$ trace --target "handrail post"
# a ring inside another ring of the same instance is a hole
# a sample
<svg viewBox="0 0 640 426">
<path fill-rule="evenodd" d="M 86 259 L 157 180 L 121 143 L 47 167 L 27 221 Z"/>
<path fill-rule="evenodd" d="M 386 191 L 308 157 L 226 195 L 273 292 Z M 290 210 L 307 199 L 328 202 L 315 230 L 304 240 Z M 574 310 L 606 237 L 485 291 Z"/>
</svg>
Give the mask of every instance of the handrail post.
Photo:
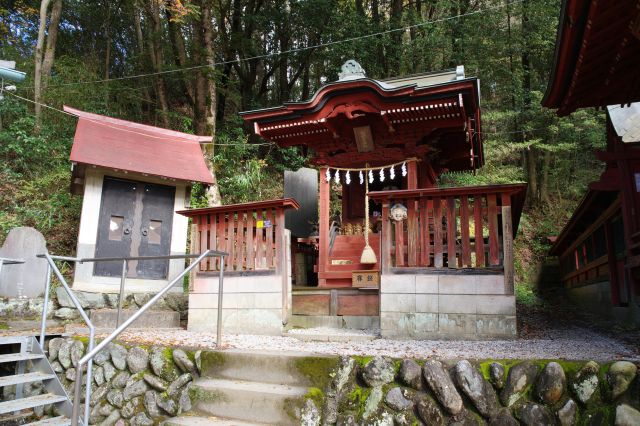
<svg viewBox="0 0 640 426">
<path fill-rule="evenodd" d="M 46 321 L 48 306 L 50 287 L 52 274 L 51 265 L 47 262 L 47 268 L 46 281 L 45 285 L 43 306 L 41 322 L 40 342 L 39 343 L 42 350 L 44 351 L 45 347 L 44 348 L 46 325 Z"/>
<path fill-rule="evenodd" d="M 220 255 L 221 260 L 220 263 L 218 297 L 217 321 L 216 340 L 216 347 L 220 348 L 222 340 L 222 320 L 223 298 L 223 287 L 224 273 L 225 255 Z"/>
<path fill-rule="evenodd" d="M 126 278 L 127 270 L 127 259 L 123 259 L 122 271 L 121 278 L 119 293 L 118 306 L 116 321 L 116 328 L 119 327 L 122 308 L 123 302 L 125 282 Z"/>
</svg>

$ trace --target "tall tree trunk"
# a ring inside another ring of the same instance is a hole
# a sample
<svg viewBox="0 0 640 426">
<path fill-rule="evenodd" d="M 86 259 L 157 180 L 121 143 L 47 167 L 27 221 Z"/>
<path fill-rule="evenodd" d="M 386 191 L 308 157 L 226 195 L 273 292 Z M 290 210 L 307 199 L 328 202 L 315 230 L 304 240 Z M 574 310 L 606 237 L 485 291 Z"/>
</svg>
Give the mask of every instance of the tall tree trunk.
<svg viewBox="0 0 640 426">
<path fill-rule="evenodd" d="M 527 180 L 528 184 L 527 197 L 527 203 L 531 208 L 537 204 L 539 194 L 538 181 L 538 170 L 537 166 L 538 160 L 537 150 L 532 146 L 525 149 L 525 156 L 527 171 Z"/>
<path fill-rule="evenodd" d="M 34 89 L 35 111 L 35 131 L 39 133 L 41 126 L 41 118 L 42 88 L 42 79 L 43 51 L 45 39 L 48 7 L 51 0 L 42 0 L 40 6 L 40 12 L 38 32 L 38 36 L 35 51 Z"/>
<path fill-rule="evenodd" d="M 160 18 L 160 0 L 150 0 L 147 4 L 147 14 L 151 23 L 151 33 L 149 39 L 149 54 L 155 72 L 160 72 L 163 67 L 164 61 L 162 37 L 162 26 Z M 161 75 L 154 76 L 155 81 L 156 95 L 160 110 L 160 117 L 162 125 L 167 128 L 170 127 L 169 116 L 169 110 L 165 83 Z"/>
<path fill-rule="evenodd" d="M 48 85 L 54 60 L 57 41 L 57 36 L 61 17 L 62 5 L 62 0 L 55 0 L 52 7 L 48 29 L 47 39 L 42 66 L 42 90 L 45 91 Z"/>
<path fill-rule="evenodd" d="M 221 205 L 221 198 L 215 172 L 215 168 L 212 161 L 215 153 L 216 119 L 217 108 L 216 79 L 214 64 L 215 64 L 214 40 L 211 6 L 207 0 L 201 0 L 201 13 L 200 17 L 202 44 L 204 50 L 206 62 L 211 67 L 207 69 L 206 80 L 209 99 L 206 117 L 206 121 L 210 126 L 210 130 L 212 138 L 212 142 L 204 146 L 204 150 L 207 160 L 207 164 L 211 174 L 213 182 L 208 188 L 206 192 L 209 206 L 216 206 Z"/>
<path fill-rule="evenodd" d="M 168 26 L 169 36 L 172 48 L 173 56 L 175 65 L 180 68 L 186 67 L 187 63 L 187 57 L 183 34 L 181 26 L 172 15 L 170 7 L 165 10 Z M 194 97 L 192 80 L 188 78 L 179 79 L 182 86 L 183 92 L 187 94 L 188 101 L 192 106 L 194 102 Z"/>
<path fill-rule="evenodd" d="M 136 67 L 141 72 L 146 70 L 144 65 L 145 51 L 145 46 L 143 33 L 142 29 L 140 12 L 134 5 L 134 24 L 136 36 L 138 55 Z M 150 94 L 148 89 L 145 84 L 141 90 L 144 101 L 144 111 L 148 112 L 148 108 L 152 103 Z"/>
<path fill-rule="evenodd" d="M 110 25 L 111 15 L 111 6 L 109 1 L 105 4 L 107 8 L 105 24 L 105 50 L 104 73 L 104 79 L 107 80 L 109 79 L 109 70 L 111 59 L 110 60 L 111 52 L 111 29 Z"/>
<path fill-rule="evenodd" d="M 539 191 L 539 199 L 545 206 L 549 206 L 551 203 L 549 195 L 549 170 L 551 166 L 551 152 L 545 149 L 542 162 L 542 172 L 540 180 Z"/>
</svg>

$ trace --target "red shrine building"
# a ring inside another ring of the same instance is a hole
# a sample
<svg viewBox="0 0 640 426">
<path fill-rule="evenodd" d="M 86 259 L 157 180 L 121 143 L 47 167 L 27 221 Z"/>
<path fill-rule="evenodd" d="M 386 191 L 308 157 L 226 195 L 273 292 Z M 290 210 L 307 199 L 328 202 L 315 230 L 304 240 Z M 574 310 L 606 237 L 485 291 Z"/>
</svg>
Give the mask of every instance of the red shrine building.
<svg viewBox="0 0 640 426">
<path fill-rule="evenodd" d="M 383 337 L 412 338 L 458 337 L 516 337 L 513 247 L 527 185 L 521 184 L 447 188 L 438 188 L 438 176 L 444 172 L 472 171 L 483 166 L 479 79 L 464 76 L 464 68 L 379 81 L 367 77 L 355 60 L 343 64 L 340 80 L 323 85 L 310 100 L 241 113 L 257 135 L 282 147 L 299 147 L 307 152 L 317 170 L 309 170 L 310 184 L 294 198 L 184 211 L 194 222 L 194 250 L 217 249 L 229 252 L 225 275 L 223 318 L 225 332 L 281 333 L 287 327 L 379 328 Z M 217 304 L 217 281 L 220 265 L 212 259 L 196 272 L 190 299 L 189 328 L 193 330 L 214 330 Z M 287 220 L 301 213 L 309 202 L 312 206 L 301 219 L 317 223 L 317 231 L 300 235 Z"/>
<path fill-rule="evenodd" d="M 606 150 L 597 152 L 595 156 L 606 165 L 599 180 L 590 184 L 582 201 L 552 247 L 551 254 L 559 257 L 563 284 L 572 300 L 590 310 L 620 321 L 640 323 L 640 81 L 637 74 L 640 61 L 640 3 L 636 0 L 615 0 L 602 1 L 564 0 L 558 30 L 554 67 L 542 106 L 556 109 L 559 116 L 569 114 L 579 108 L 592 107 L 604 108 L 606 115 Z"/>
</svg>

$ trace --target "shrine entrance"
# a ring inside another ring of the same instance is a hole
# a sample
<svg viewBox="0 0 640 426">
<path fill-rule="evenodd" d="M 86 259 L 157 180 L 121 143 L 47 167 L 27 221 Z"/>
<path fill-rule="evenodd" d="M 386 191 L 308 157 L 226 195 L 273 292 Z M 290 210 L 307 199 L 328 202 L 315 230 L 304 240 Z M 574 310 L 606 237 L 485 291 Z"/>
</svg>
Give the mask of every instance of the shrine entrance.
<svg viewBox="0 0 640 426">
<path fill-rule="evenodd" d="M 171 233 L 175 193 L 175 188 L 169 186 L 105 177 L 103 183 L 102 198 L 98 223 L 98 236 L 96 244 L 95 257 L 150 256 L 161 256 L 170 254 Z M 169 260 L 155 260 L 137 261 L 133 260 L 129 262 L 128 278 L 166 279 L 167 275 Z M 119 277 L 122 273 L 122 262 L 95 262 L 94 276 Z"/>
</svg>

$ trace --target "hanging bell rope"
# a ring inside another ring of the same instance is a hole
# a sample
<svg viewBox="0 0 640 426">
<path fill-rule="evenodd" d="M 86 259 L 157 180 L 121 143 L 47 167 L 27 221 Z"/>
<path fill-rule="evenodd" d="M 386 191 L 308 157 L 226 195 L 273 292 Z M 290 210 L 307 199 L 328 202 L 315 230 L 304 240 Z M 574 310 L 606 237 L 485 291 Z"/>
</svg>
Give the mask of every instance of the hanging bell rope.
<svg viewBox="0 0 640 426">
<path fill-rule="evenodd" d="M 377 259 L 375 253 L 369 243 L 369 234 L 370 228 L 369 211 L 368 180 L 365 180 L 365 227 L 364 232 L 365 246 L 361 255 L 360 263 L 365 264 L 377 264 Z"/>
</svg>

